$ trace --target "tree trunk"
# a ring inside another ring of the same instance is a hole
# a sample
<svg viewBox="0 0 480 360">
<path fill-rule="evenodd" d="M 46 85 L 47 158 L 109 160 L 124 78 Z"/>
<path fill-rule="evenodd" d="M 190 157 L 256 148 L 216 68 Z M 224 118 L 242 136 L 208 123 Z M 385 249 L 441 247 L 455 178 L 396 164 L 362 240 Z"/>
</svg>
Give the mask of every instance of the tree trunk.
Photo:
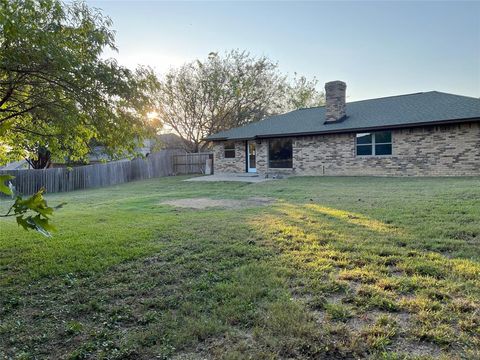
<svg viewBox="0 0 480 360">
<path fill-rule="evenodd" d="M 194 145 L 194 149 L 193 149 L 195 153 L 198 153 L 200 148 L 199 145 L 199 143 L 195 142 Z"/>
<path fill-rule="evenodd" d="M 48 168 L 51 164 L 51 154 L 49 150 L 45 148 L 41 147 L 37 150 L 37 157 L 32 159 L 26 159 L 26 160 L 30 165 L 33 169 L 43 169 Z"/>
</svg>

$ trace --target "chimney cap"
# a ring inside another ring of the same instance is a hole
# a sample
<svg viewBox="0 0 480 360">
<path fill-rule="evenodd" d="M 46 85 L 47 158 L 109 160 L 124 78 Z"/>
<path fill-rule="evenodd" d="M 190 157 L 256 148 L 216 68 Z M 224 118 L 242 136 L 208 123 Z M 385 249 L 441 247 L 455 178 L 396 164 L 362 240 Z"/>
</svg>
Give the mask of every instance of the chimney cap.
<svg viewBox="0 0 480 360">
<path fill-rule="evenodd" d="M 344 82 L 340 80 L 333 80 L 335 81 L 330 81 L 326 83 L 325 84 L 325 88 L 338 87 L 346 87 L 347 84 Z"/>
</svg>

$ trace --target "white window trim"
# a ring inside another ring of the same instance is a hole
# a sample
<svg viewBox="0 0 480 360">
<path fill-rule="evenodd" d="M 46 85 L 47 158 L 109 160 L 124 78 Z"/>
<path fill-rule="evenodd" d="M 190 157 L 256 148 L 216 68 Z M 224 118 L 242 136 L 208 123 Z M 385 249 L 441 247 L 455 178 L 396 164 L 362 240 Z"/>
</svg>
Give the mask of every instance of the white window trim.
<svg viewBox="0 0 480 360">
<path fill-rule="evenodd" d="M 376 140 L 376 133 L 378 132 L 373 132 L 355 133 L 355 156 L 358 157 L 362 158 L 381 157 L 389 157 L 393 156 L 393 133 L 394 132 L 390 131 L 391 137 L 391 142 L 383 142 L 377 143 Z M 376 148 L 375 150 L 376 145 L 391 145 L 392 150 L 392 154 L 383 154 L 377 155 L 375 152 Z M 368 144 L 357 144 L 357 135 L 360 134 L 367 134 L 365 133 L 371 134 L 372 138 L 372 142 Z M 357 146 L 366 146 L 369 145 L 372 147 L 372 154 L 370 155 L 358 155 L 357 152 Z"/>
</svg>

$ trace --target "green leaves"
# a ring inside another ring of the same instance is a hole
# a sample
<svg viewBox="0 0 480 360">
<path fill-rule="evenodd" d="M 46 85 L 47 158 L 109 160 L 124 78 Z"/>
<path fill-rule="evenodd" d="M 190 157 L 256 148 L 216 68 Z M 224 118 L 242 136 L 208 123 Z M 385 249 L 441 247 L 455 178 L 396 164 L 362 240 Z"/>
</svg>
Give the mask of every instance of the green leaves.
<svg viewBox="0 0 480 360">
<path fill-rule="evenodd" d="M 54 209 L 48 206 L 46 201 L 43 196 L 45 190 L 42 188 L 34 195 L 24 200 L 19 195 L 16 199 L 11 208 L 16 217 L 18 225 L 23 227 L 26 230 L 34 230 L 50 238 L 52 231 L 56 231 L 56 228 L 49 222 L 49 218 L 53 213 Z M 36 215 L 27 215 L 28 212 L 36 213 Z"/>
<path fill-rule="evenodd" d="M 82 2 L 63 2 L 59 0 L 0 0 L 0 162 L 7 160 L 2 151 L 2 146 L 8 150 L 8 160 L 17 160 L 21 158 L 31 158 L 38 148 L 44 148 L 51 152 L 53 160 L 83 161 L 87 158 L 90 143 L 95 140 L 108 148 L 112 156 L 133 153 L 138 141 L 147 136 L 150 129 L 146 113 L 153 110 L 152 89 L 158 85 L 158 81 L 151 69 L 143 68 L 133 71 L 119 65 L 115 60 L 102 58 L 101 54 L 108 48 L 115 49 L 111 20 L 97 9 L 91 8 Z"/>
<path fill-rule="evenodd" d="M 54 208 L 48 206 L 46 201 L 43 196 L 45 189 L 43 188 L 27 199 L 23 199 L 21 196 L 17 196 L 13 204 L 5 215 L 0 215 L 0 217 L 6 217 L 15 216 L 16 218 L 17 224 L 26 230 L 33 230 L 38 232 L 45 236 L 50 237 L 52 232 L 57 230 L 50 222 L 50 216 L 53 215 Z M 12 195 L 11 189 L 4 182 L 15 178 L 10 175 L 0 175 L 0 192 L 8 195 Z M 55 208 L 61 208 L 64 204 L 63 203 Z"/>
<path fill-rule="evenodd" d="M 34 211 L 45 217 L 49 216 L 53 213 L 53 209 L 47 206 L 46 200 L 42 197 L 45 190 L 46 189 L 42 188 L 36 193 L 28 199 L 24 200 L 19 196 L 17 198 L 13 206 L 13 208 L 16 214 L 22 214 L 30 210 Z"/>
<path fill-rule="evenodd" d="M 17 223 L 22 226 L 25 230 L 32 229 L 37 231 L 47 237 L 51 237 L 51 232 L 57 230 L 54 226 L 49 223 L 48 219 L 43 218 L 39 215 L 35 216 L 31 216 L 25 217 L 21 216 L 17 217 Z"/>
</svg>

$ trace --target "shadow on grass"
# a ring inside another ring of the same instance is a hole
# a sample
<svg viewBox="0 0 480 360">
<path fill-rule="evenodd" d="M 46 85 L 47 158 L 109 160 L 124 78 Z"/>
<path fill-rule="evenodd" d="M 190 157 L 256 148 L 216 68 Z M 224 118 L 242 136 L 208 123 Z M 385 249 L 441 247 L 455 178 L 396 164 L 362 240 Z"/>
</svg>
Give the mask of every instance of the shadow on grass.
<svg viewBox="0 0 480 360">
<path fill-rule="evenodd" d="M 0 356 L 70 358 L 169 358 L 175 355 L 193 353 L 218 358 L 355 358 L 386 353 L 404 353 L 406 348 L 413 355 L 460 354 L 473 357 L 479 341 L 475 334 L 479 325 L 476 316 L 479 306 L 478 264 L 464 260 L 454 260 L 407 246 L 414 239 L 396 227 L 360 214 L 316 204 L 296 204 L 281 202 L 269 208 L 234 210 L 206 210 L 202 212 L 166 210 L 176 218 L 155 235 L 155 254 L 121 263 L 90 275 L 73 273 L 41 280 L 19 290 L 13 287 L 3 292 L 0 314 Z"/>
<path fill-rule="evenodd" d="M 477 357 L 480 339 L 473 335 L 480 323 L 476 320 L 480 306 L 480 264 L 466 259 L 451 259 L 428 250 L 412 249 L 406 245 L 416 240 L 413 235 L 395 227 L 359 214 L 314 204 L 302 204 L 280 203 L 269 213 L 251 221 L 251 225 L 265 238 L 265 244 L 276 251 L 283 266 L 291 269 L 289 285 L 294 296 L 314 312 L 325 330 L 324 337 L 335 338 L 336 350 L 344 356 L 380 353 L 384 351 L 409 356 L 437 355 L 441 352 Z M 460 303 L 466 305 L 462 311 Z"/>
</svg>

